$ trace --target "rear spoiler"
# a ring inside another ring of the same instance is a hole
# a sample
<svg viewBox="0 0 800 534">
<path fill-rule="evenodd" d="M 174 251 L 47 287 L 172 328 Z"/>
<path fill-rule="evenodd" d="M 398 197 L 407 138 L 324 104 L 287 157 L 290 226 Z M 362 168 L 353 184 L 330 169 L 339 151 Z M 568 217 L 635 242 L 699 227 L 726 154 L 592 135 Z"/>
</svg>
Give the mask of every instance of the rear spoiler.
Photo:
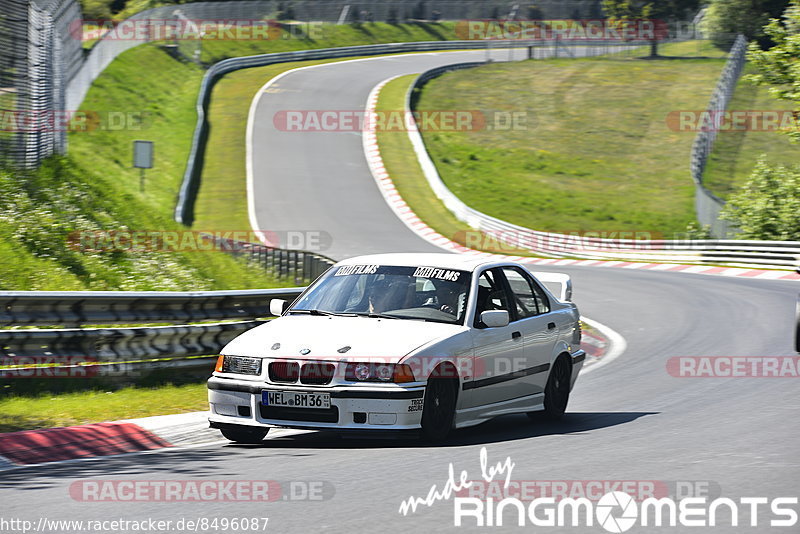
<svg viewBox="0 0 800 534">
<path fill-rule="evenodd" d="M 572 286 L 571 277 L 565 273 L 543 272 L 531 272 L 541 282 L 559 283 L 561 287 L 560 294 L 558 297 L 563 302 L 571 301 L 572 297 Z"/>
</svg>

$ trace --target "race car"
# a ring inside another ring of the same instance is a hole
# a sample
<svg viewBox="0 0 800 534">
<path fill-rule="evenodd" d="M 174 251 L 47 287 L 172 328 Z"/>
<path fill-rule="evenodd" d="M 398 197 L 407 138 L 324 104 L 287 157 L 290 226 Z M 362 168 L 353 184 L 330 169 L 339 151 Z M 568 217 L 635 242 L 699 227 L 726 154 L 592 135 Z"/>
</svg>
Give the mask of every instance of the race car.
<svg viewBox="0 0 800 534">
<path fill-rule="evenodd" d="M 240 335 L 224 347 L 208 385 L 210 424 L 232 442 L 259 443 L 271 427 L 344 431 L 415 430 L 423 439 L 438 443 L 454 428 L 469 427 L 503 414 L 522 413 L 556 419 L 564 415 L 571 392 L 586 355 L 580 348 L 581 332 L 578 309 L 571 301 L 570 277 L 560 273 L 533 273 L 520 263 L 445 253 L 441 254 L 385 254 L 355 257 L 335 264 L 290 304 L 276 298 L 270 302 L 271 313 L 281 316 Z M 559 299 L 544 285 L 551 282 L 559 284 Z"/>
</svg>

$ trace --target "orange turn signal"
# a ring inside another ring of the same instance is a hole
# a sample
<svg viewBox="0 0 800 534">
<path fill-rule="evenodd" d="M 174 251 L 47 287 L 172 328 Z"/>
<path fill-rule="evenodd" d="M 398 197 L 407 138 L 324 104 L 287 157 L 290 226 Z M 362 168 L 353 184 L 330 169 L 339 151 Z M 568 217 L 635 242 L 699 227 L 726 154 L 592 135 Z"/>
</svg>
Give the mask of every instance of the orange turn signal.
<svg viewBox="0 0 800 534">
<path fill-rule="evenodd" d="M 220 355 L 218 358 L 215 369 L 215 372 L 223 372 L 224 355 Z"/>
<path fill-rule="evenodd" d="M 396 364 L 395 367 L 393 377 L 393 382 L 397 383 L 401 383 L 414 382 L 415 378 L 412 370 L 410 366 L 406 364 Z"/>
</svg>

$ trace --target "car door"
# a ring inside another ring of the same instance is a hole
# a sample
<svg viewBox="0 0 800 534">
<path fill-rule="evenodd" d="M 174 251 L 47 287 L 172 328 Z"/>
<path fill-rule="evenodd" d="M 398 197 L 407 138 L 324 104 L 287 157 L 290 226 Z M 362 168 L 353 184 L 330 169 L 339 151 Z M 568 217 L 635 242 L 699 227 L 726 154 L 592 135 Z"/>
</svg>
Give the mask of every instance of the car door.
<svg viewBox="0 0 800 534">
<path fill-rule="evenodd" d="M 506 266 L 501 268 L 504 280 L 510 293 L 511 305 L 514 311 L 515 321 L 510 324 L 514 330 L 522 333 L 524 349 L 525 376 L 519 380 L 528 394 L 539 393 L 543 391 L 547 380 L 551 357 L 558 337 L 558 327 L 555 319 L 550 312 L 549 299 L 539 284 L 523 269 L 513 266 Z"/>
<path fill-rule="evenodd" d="M 472 333 L 474 352 L 473 380 L 465 383 L 465 407 L 479 406 L 513 399 L 523 394 L 520 382 L 513 377 L 526 366 L 522 332 L 513 321 L 508 326 L 488 328 L 480 322 L 480 313 L 485 310 L 506 310 L 513 320 L 513 309 L 509 307 L 510 300 L 502 273 L 498 267 L 484 271 L 478 278 L 477 293 L 477 304 L 472 319 Z"/>
</svg>

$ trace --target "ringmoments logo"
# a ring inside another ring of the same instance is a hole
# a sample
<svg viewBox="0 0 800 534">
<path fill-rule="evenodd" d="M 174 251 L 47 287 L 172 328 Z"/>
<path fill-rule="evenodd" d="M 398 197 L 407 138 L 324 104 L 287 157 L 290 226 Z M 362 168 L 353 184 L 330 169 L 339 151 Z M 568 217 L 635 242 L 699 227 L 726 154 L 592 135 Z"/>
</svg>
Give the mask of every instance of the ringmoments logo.
<svg viewBox="0 0 800 534">
<path fill-rule="evenodd" d="M 506 492 L 513 483 L 511 476 L 516 465 L 510 457 L 490 465 L 486 448 L 482 447 L 480 453 L 480 467 L 481 479 L 472 480 L 467 470 L 461 470 L 457 476 L 453 463 L 449 464 L 447 481 L 440 487 L 434 483 L 425 497 L 409 497 L 401 503 L 398 512 L 404 516 L 442 501 L 453 500 L 453 526 L 490 527 L 502 526 L 537 527 L 578 527 L 600 525 L 606 532 L 623 533 L 638 525 L 644 527 L 683 527 L 748 526 L 792 527 L 798 524 L 798 497 L 741 497 L 737 499 L 710 496 L 664 497 L 658 496 L 658 484 L 634 484 L 633 488 L 640 488 L 637 496 L 619 489 L 629 489 L 631 481 L 613 481 L 618 489 L 610 489 L 595 500 L 586 496 L 539 496 L 523 500 L 518 495 L 499 498 L 461 496 L 476 484 L 501 484 Z M 604 484 L 587 484 L 582 481 L 578 488 L 602 488 Z"/>
</svg>

